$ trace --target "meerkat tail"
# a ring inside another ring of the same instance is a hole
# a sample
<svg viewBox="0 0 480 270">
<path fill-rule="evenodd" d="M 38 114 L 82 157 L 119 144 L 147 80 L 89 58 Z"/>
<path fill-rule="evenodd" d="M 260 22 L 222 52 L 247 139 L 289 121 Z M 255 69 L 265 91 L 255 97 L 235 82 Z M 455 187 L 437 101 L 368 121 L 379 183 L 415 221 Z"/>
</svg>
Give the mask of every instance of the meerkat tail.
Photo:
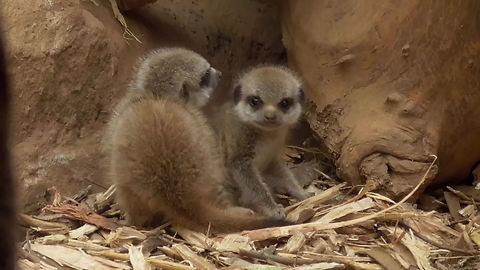
<svg viewBox="0 0 480 270">
<path fill-rule="evenodd" d="M 249 215 L 245 213 L 240 214 L 233 211 L 218 208 L 217 206 L 209 204 L 204 204 L 200 205 L 197 205 L 199 216 L 193 217 L 195 224 L 192 226 L 200 226 L 204 230 L 210 227 L 215 232 L 225 233 L 234 232 L 239 232 L 243 230 L 251 230 L 272 227 L 276 227 L 292 225 L 295 223 L 282 219 L 278 219 L 265 216 L 255 215 Z M 185 220 L 178 220 L 177 224 L 185 225 L 187 217 L 184 217 Z M 177 218 L 180 216 L 178 215 L 172 218 Z"/>
</svg>

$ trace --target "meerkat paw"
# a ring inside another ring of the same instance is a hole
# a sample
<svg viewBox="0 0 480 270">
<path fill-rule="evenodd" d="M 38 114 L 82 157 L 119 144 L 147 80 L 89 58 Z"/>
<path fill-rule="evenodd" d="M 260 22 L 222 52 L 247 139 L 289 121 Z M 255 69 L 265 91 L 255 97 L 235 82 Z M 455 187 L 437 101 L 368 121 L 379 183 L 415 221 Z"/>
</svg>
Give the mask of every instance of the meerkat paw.
<svg viewBox="0 0 480 270">
<path fill-rule="evenodd" d="M 300 186 L 298 185 L 291 185 L 287 187 L 288 189 L 288 193 L 296 199 L 300 201 L 304 200 L 312 196 L 313 194 L 309 192 L 308 192 Z"/>
<path fill-rule="evenodd" d="M 235 214 L 240 215 L 245 215 L 252 216 L 256 213 L 254 211 L 248 208 L 236 206 L 235 207 L 231 207 L 227 210 Z"/>
<path fill-rule="evenodd" d="M 311 195 L 310 193 L 302 189 L 303 190 L 298 190 L 294 192 L 291 192 L 291 195 L 295 198 L 300 201 L 304 200 L 310 197 Z"/>
<path fill-rule="evenodd" d="M 277 219 L 285 219 L 286 217 L 286 213 L 284 207 L 280 204 L 276 204 L 275 202 L 275 205 L 271 207 L 265 206 L 261 208 L 259 212 L 264 215 Z"/>
</svg>

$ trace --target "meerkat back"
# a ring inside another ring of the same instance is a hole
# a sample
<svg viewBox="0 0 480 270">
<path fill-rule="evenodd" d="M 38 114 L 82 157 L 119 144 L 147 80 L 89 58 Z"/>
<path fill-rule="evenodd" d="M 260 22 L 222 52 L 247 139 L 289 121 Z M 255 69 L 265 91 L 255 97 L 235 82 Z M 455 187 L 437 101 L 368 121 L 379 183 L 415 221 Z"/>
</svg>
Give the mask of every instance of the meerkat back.
<svg viewBox="0 0 480 270">
<path fill-rule="evenodd" d="M 291 224 L 283 220 L 251 215 L 242 208 L 225 205 L 217 205 L 220 185 L 225 176 L 215 143 L 213 132 L 200 112 L 194 108 L 185 107 L 180 104 L 166 100 L 145 99 L 130 106 L 118 120 L 116 131 L 113 138 L 111 177 L 116 181 L 118 202 L 127 214 L 128 222 L 135 225 L 154 226 L 167 221 L 197 230 L 205 230 L 211 225 L 213 231 L 226 232 Z"/>
<path fill-rule="evenodd" d="M 113 146 L 111 176 L 116 182 L 119 201 L 127 213 L 129 222 L 133 224 L 150 225 L 160 222 L 162 218 L 177 215 L 176 211 L 183 213 L 177 217 L 190 217 L 198 213 L 191 212 L 189 207 L 193 203 L 205 202 L 209 196 L 214 196 L 216 183 L 209 185 L 202 185 L 203 178 L 210 174 L 212 180 L 221 179 L 221 175 L 215 175 L 220 171 L 215 166 L 215 155 L 213 137 L 205 123 L 204 119 L 199 112 L 191 108 L 187 110 L 177 103 L 165 101 L 144 100 L 130 106 L 118 120 L 116 131 L 112 139 Z M 182 224 L 190 220 L 181 220 Z"/>
</svg>

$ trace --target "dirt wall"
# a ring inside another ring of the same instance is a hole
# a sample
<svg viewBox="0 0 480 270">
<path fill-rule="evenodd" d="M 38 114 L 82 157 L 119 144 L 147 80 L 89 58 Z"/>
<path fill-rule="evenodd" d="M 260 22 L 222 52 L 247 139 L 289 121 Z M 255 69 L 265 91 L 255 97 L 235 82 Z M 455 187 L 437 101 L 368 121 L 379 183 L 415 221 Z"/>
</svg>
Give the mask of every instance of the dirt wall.
<svg viewBox="0 0 480 270">
<path fill-rule="evenodd" d="M 136 59 L 146 51 L 159 46 L 181 46 L 193 49 L 204 55 L 226 75 L 218 99 L 228 95 L 228 78 L 240 69 L 252 64 L 264 62 L 276 62 L 284 60 L 284 50 L 281 44 L 281 32 L 277 6 L 271 4 L 253 1 L 162 1 L 131 12 L 124 13 L 129 27 L 141 43 L 129 36 L 114 17 L 109 1 L 101 1 L 102 5 L 95 5 L 93 1 L 68 0 L 64 1 L 25 1 L 5 0 L 1 11 L 5 21 L 4 32 L 8 47 L 9 72 L 13 85 L 13 138 L 12 142 L 19 188 L 29 209 L 37 207 L 48 187 L 55 186 L 65 195 L 70 195 L 91 183 L 98 190 L 110 185 L 104 181 L 103 166 L 103 154 L 100 150 L 100 141 L 112 108 L 126 89 Z"/>
</svg>

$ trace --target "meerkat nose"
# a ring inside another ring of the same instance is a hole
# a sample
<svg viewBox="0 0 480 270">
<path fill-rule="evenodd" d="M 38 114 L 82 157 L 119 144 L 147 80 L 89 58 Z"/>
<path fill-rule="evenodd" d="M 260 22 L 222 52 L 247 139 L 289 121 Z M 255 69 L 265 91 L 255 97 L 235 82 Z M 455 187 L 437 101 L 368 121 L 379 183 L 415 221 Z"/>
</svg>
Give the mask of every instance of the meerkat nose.
<svg viewBox="0 0 480 270">
<path fill-rule="evenodd" d="M 217 79 L 221 79 L 222 75 L 222 72 L 219 70 L 212 67 L 211 68 L 214 74 L 217 74 L 215 75 L 219 78 Z"/>
<path fill-rule="evenodd" d="M 265 120 L 267 120 L 271 121 L 276 120 L 276 115 L 275 111 L 270 110 L 266 110 L 268 111 L 265 111 L 264 116 Z"/>
</svg>

